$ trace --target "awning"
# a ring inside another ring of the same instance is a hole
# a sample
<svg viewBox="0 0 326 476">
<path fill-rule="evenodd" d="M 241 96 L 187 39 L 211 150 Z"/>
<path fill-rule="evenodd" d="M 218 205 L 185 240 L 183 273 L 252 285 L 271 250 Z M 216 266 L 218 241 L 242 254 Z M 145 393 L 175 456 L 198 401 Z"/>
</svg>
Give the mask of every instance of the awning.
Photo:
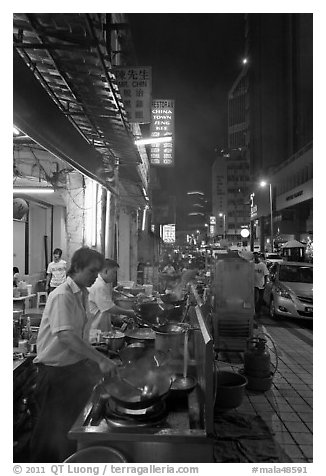
<svg viewBox="0 0 326 476">
<path fill-rule="evenodd" d="M 135 182 L 141 182 L 137 166 L 141 161 L 119 92 L 107 53 L 102 25 L 97 14 L 72 13 L 35 13 L 31 14 L 14 14 L 14 124 L 42 146 L 58 157 L 66 161 L 85 174 L 93 178 L 112 190 L 110 183 L 105 180 L 106 169 L 119 163 L 119 177 L 124 180 Z"/>
</svg>

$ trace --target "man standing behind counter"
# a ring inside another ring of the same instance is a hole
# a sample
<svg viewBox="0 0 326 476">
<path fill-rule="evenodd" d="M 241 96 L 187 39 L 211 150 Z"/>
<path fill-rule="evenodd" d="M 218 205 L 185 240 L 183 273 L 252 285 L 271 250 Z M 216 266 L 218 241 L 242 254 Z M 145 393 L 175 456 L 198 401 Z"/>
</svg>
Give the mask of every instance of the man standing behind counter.
<svg viewBox="0 0 326 476">
<path fill-rule="evenodd" d="M 91 328 L 95 329 L 99 329 L 102 331 L 112 331 L 111 317 L 111 313 L 116 315 L 114 323 L 122 323 L 118 321 L 124 320 L 117 317 L 121 315 L 127 316 L 132 318 L 135 317 L 135 313 L 133 309 L 127 310 L 116 305 L 115 304 L 112 299 L 112 284 L 116 279 L 116 275 L 119 264 L 115 261 L 111 259 L 105 259 L 104 265 L 95 282 L 89 290 L 90 311 L 93 317 Z"/>
<path fill-rule="evenodd" d="M 104 265 L 104 257 L 95 250 L 84 247 L 77 250 L 72 257 L 71 264 L 66 281 L 55 289 L 49 296 L 44 310 L 37 341 L 37 356 L 33 362 L 38 365 L 38 373 L 35 397 L 39 406 L 39 410 L 31 441 L 31 462 L 62 462 L 76 450 L 76 443 L 67 439 L 67 433 L 90 396 L 93 386 L 102 374 L 112 374 L 116 371 L 114 362 L 99 352 L 89 344 L 89 331 L 92 319 L 89 309 L 87 288 L 93 284 Z"/>
</svg>

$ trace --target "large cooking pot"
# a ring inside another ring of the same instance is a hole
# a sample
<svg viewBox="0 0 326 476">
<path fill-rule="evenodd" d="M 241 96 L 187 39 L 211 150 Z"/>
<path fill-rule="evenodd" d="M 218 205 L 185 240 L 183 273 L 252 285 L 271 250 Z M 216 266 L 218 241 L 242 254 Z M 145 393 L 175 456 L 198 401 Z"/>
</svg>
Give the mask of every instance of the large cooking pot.
<svg viewBox="0 0 326 476">
<path fill-rule="evenodd" d="M 172 382 L 171 376 L 159 369 L 155 371 L 151 370 L 141 375 L 139 371 L 137 374 L 133 368 L 125 368 L 119 370 L 119 375 L 109 380 L 105 380 L 103 385 L 110 396 L 117 404 L 125 408 L 134 409 L 142 409 L 147 408 L 164 400 L 169 393 Z M 142 389 L 146 386 L 149 386 L 153 391 L 148 395 L 143 395 Z"/>
<path fill-rule="evenodd" d="M 168 353 L 174 358 L 181 358 L 183 355 L 184 333 L 186 329 L 183 325 L 169 323 L 161 326 L 157 326 L 153 327 L 156 336 L 155 339 L 155 349 Z"/>
</svg>

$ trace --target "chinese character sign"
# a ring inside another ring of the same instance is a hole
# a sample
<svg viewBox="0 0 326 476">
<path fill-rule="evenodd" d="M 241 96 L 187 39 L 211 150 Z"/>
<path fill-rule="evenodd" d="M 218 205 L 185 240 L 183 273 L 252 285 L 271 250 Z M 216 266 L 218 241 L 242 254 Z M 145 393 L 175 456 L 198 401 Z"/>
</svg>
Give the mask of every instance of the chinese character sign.
<svg viewBox="0 0 326 476">
<path fill-rule="evenodd" d="M 174 243 L 175 241 L 175 224 L 170 224 L 168 225 L 163 225 L 163 241 L 166 243 Z"/>
<path fill-rule="evenodd" d="M 153 100 L 152 104 L 150 133 L 151 137 L 157 138 L 167 136 L 172 136 L 172 141 L 154 144 L 154 143 L 150 145 L 150 163 L 154 165 L 167 166 L 174 166 L 174 100 L 161 100 Z"/>
<path fill-rule="evenodd" d="M 151 119 L 151 103 L 152 81 L 152 72 L 151 67 L 134 67 L 114 67 L 113 70 L 125 109 L 127 113 L 129 122 L 134 123 L 150 123 Z"/>
</svg>

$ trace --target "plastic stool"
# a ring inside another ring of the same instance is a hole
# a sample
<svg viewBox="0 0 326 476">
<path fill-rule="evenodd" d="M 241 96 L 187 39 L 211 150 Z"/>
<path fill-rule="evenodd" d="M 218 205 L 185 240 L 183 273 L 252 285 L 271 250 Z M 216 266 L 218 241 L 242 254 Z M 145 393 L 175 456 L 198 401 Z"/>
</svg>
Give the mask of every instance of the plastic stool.
<svg viewBox="0 0 326 476">
<path fill-rule="evenodd" d="M 37 301 L 36 308 L 39 309 L 39 307 L 43 305 L 45 306 L 48 297 L 48 293 L 44 291 L 40 292 L 37 292 Z M 45 299 L 44 303 L 43 301 L 42 303 L 41 299 L 43 296 Z"/>
</svg>

